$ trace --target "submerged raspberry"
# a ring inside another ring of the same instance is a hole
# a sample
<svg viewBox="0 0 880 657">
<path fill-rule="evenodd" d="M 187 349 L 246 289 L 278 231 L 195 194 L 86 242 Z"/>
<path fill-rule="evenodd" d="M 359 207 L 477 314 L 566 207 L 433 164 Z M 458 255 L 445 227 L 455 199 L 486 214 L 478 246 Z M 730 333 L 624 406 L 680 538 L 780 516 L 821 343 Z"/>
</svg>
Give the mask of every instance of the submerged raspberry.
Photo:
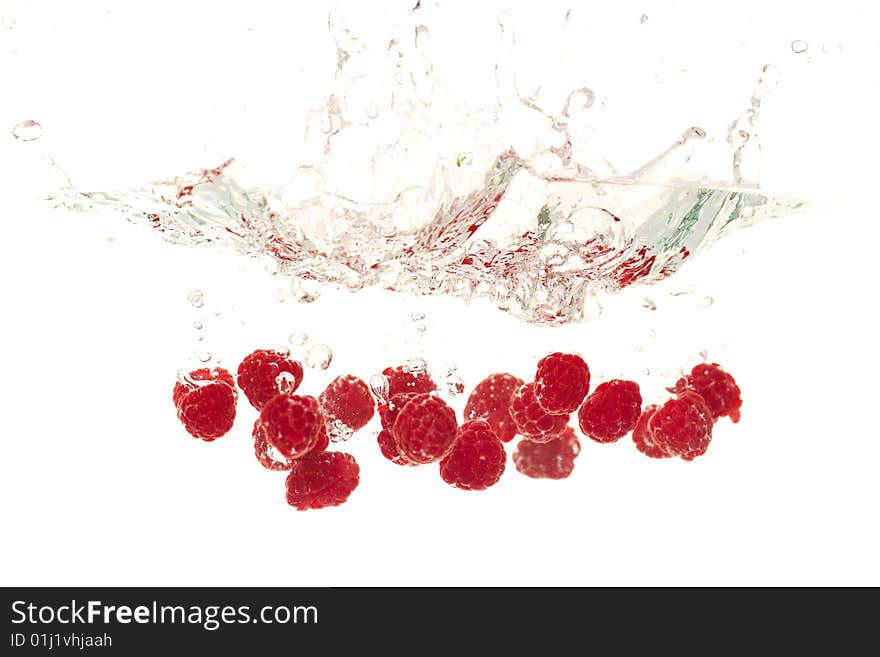
<svg viewBox="0 0 880 657">
<path fill-rule="evenodd" d="M 517 427 L 510 413 L 511 402 L 514 392 L 525 383 L 513 375 L 505 373 L 494 373 L 476 385 L 468 399 L 464 411 L 464 420 L 485 420 L 495 432 L 498 438 L 504 442 L 510 441 L 517 432 Z"/>
<path fill-rule="evenodd" d="M 284 457 L 277 449 L 270 445 L 266 439 L 264 430 L 260 427 L 255 427 L 253 435 L 254 443 L 254 452 L 258 462 L 267 469 L 274 471 L 290 470 L 297 459 Z M 314 454 L 326 450 L 329 445 L 329 439 L 325 425 L 322 425 L 318 432 L 315 444 L 306 454 Z"/>
<path fill-rule="evenodd" d="M 418 395 L 415 393 L 398 394 L 390 398 L 387 403 L 379 405 L 378 410 L 382 427 L 388 431 L 391 432 L 397 417 L 402 408 L 411 400 Z"/>
<path fill-rule="evenodd" d="M 578 409 L 589 391 L 590 375 L 588 366 L 580 356 L 556 352 L 545 357 L 539 361 L 535 378 L 534 394 L 538 402 L 546 412 L 555 415 L 568 414 Z"/>
<path fill-rule="evenodd" d="M 341 452 L 329 452 L 325 451 L 307 455 L 295 462 L 286 480 L 286 498 L 288 503 L 299 510 L 316 509 L 332 506 L 337 506 L 345 502 L 359 483 L 359 466 L 352 455 Z"/>
<path fill-rule="evenodd" d="M 613 443 L 634 429 L 640 415 L 641 405 L 641 397 L 638 384 L 634 382 L 615 379 L 601 384 L 587 397 L 578 412 L 579 427 L 586 436 L 600 443 Z"/>
<path fill-rule="evenodd" d="M 703 363 L 694 367 L 688 376 L 679 380 L 674 388 L 674 392 L 680 393 L 686 390 L 691 390 L 703 397 L 710 409 L 714 420 L 726 415 L 735 423 L 739 422 L 741 415 L 740 410 L 742 403 L 739 389 L 733 377 L 722 369 L 720 365 Z"/>
<path fill-rule="evenodd" d="M 221 380 L 216 382 L 203 384 L 177 395 L 177 410 L 178 418 L 185 428 L 192 436 L 209 442 L 224 435 L 232 428 L 235 417 L 237 396 L 234 389 Z"/>
<path fill-rule="evenodd" d="M 651 405 L 646 407 L 639 418 L 633 431 L 632 438 L 637 449 L 648 457 L 655 458 L 670 458 L 669 454 L 655 444 L 654 444 L 649 425 L 651 418 L 659 407 L 656 405 Z"/>
<path fill-rule="evenodd" d="M 405 404 L 398 414 L 391 431 L 400 454 L 413 463 L 422 464 L 437 461 L 447 455 L 453 446 L 457 436 L 457 424 L 454 411 L 440 398 L 429 394 L 419 394 Z"/>
<path fill-rule="evenodd" d="M 519 433 L 529 440 L 536 442 L 548 442 L 558 435 L 566 426 L 569 418 L 567 414 L 563 415 L 551 415 L 542 408 L 535 397 L 534 390 L 535 384 L 531 383 L 522 386 L 516 390 L 511 400 L 510 413 Z"/>
<path fill-rule="evenodd" d="M 192 371 L 187 374 L 188 379 L 195 382 L 202 381 L 221 382 L 226 383 L 232 390 L 237 400 L 237 392 L 233 378 L 230 372 L 223 368 L 218 368 L 213 369 L 205 368 L 200 368 Z M 182 383 L 179 381 L 175 383 L 173 391 L 173 402 L 176 409 L 182 397 L 196 388 L 197 384 Z"/>
<path fill-rule="evenodd" d="M 570 475 L 574 467 L 574 461 L 580 450 L 580 444 L 573 429 L 566 426 L 564 431 L 557 437 L 549 442 L 543 443 L 537 443 L 527 440 L 521 440 L 512 456 L 516 469 L 521 473 L 532 478 L 564 479 Z"/>
<path fill-rule="evenodd" d="M 258 410 L 262 409 L 264 405 L 281 392 L 293 394 L 299 386 L 303 378 L 303 368 L 301 364 L 282 353 L 273 350 L 259 349 L 245 357 L 239 366 L 237 373 L 238 384 L 251 404 Z M 286 388 L 280 389 L 277 379 L 279 375 L 284 372 L 288 373 L 292 379 Z"/>
<path fill-rule="evenodd" d="M 377 436 L 377 439 L 382 455 L 387 459 L 398 465 L 414 465 L 402 454 L 401 454 L 391 433 L 390 430 L 382 429 Z"/>
<path fill-rule="evenodd" d="M 307 453 L 318 443 L 324 422 L 319 410 L 317 401 L 313 397 L 282 394 L 278 394 L 264 406 L 255 424 L 253 432 L 255 440 L 260 435 L 284 457 L 290 459 L 295 459 Z"/>
<path fill-rule="evenodd" d="M 343 375 L 333 380 L 321 394 L 318 399 L 323 413 L 328 423 L 339 421 L 353 431 L 357 431 L 365 426 L 373 416 L 375 411 L 375 402 L 367 384 L 359 378 L 351 375 Z"/>
<path fill-rule="evenodd" d="M 683 391 L 677 398 L 669 400 L 653 413 L 648 423 L 651 441 L 659 448 L 671 456 L 679 456 L 686 461 L 690 461 L 706 452 L 712 437 L 713 420 L 711 410 L 701 396 L 691 391 Z"/>
<path fill-rule="evenodd" d="M 505 469 L 506 454 L 502 443 L 488 423 L 478 420 L 467 422 L 460 427 L 458 438 L 452 450 L 440 463 L 440 475 L 447 483 L 464 490 L 483 490 L 497 483 Z"/>
<path fill-rule="evenodd" d="M 407 371 L 404 366 L 398 366 L 385 368 L 382 373 L 388 380 L 388 398 L 405 393 L 429 393 L 437 390 L 437 386 L 426 369 L 418 372 Z"/>
</svg>

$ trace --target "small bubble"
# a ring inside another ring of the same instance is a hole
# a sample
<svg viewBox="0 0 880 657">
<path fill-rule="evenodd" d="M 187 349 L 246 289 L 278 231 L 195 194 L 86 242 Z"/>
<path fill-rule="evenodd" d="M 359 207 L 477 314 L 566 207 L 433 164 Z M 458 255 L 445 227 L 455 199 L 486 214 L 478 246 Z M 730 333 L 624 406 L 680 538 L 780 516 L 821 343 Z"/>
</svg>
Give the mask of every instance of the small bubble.
<svg viewBox="0 0 880 657">
<path fill-rule="evenodd" d="M 700 308 L 707 308 L 713 305 L 714 301 L 714 298 L 710 296 L 704 296 L 698 300 L 696 305 Z"/>
<path fill-rule="evenodd" d="M 445 369 L 444 375 L 446 378 L 451 377 L 455 375 L 457 371 L 457 364 L 449 364 Z"/>
<path fill-rule="evenodd" d="M 791 44 L 791 49 L 794 53 L 799 54 L 803 53 L 803 52 L 807 51 L 808 47 L 808 43 L 802 40 L 794 40 Z"/>
<path fill-rule="evenodd" d="M 705 350 L 701 350 L 699 353 L 700 358 L 704 361 L 706 361 L 708 357 L 708 352 Z"/>
<path fill-rule="evenodd" d="M 424 334 L 426 331 L 426 326 L 424 323 L 420 323 L 416 325 L 416 331 L 420 334 Z"/>
<path fill-rule="evenodd" d="M 33 141 L 39 139 L 42 134 L 42 126 L 37 122 L 33 120 L 24 120 L 15 125 L 12 131 L 14 138 L 21 141 Z"/>
<path fill-rule="evenodd" d="M 421 321 L 425 319 L 425 314 L 421 312 L 412 312 L 409 316 L 412 321 L 416 322 Z"/>
<path fill-rule="evenodd" d="M 426 369 L 427 365 L 425 360 L 418 357 L 408 359 L 402 366 L 403 372 L 417 375 L 423 373 Z"/>
<path fill-rule="evenodd" d="M 280 354 L 284 357 L 286 358 L 286 357 L 290 356 L 290 349 L 285 345 L 281 345 L 275 349 L 276 352 Z"/>
<path fill-rule="evenodd" d="M 378 107 L 372 103 L 367 107 L 366 114 L 369 119 L 375 119 L 378 117 L 379 111 Z"/>
<path fill-rule="evenodd" d="M 330 425 L 328 429 L 328 437 L 331 442 L 344 442 L 351 438 L 354 432 L 353 429 L 346 425 L 341 420 L 335 419 Z"/>
<path fill-rule="evenodd" d="M 447 391 L 450 396 L 456 396 L 462 394 L 465 389 L 465 382 L 458 376 L 452 376 L 447 379 L 446 383 Z"/>
<path fill-rule="evenodd" d="M 389 391 L 389 382 L 386 376 L 380 373 L 381 374 L 375 374 L 370 378 L 369 385 L 372 392 L 379 402 L 383 403 L 387 400 Z"/>
<path fill-rule="evenodd" d="M 275 378 L 275 384 L 280 393 L 284 394 L 288 394 L 292 392 L 296 381 L 295 377 L 291 372 L 281 371 Z"/>
<path fill-rule="evenodd" d="M 643 297 L 642 302 L 643 307 L 653 311 L 657 309 L 656 303 L 651 299 L 647 297 Z"/>
<path fill-rule="evenodd" d="M 292 345 L 297 346 L 301 346 L 305 345 L 308 341 L 308 337 L 306 332 L 302 331 L 292 331 L 288 337 L 288 342 Z"/>
<path fill-rule="evenodd" d="M 283 303 L 286 299 L 287 295 L 285 290 L 279 288 L 276 292 L 275 297 L 277 302 L 279 303 Z"/>
<path fill-rule="evenodd" d="M 736 251 L 736 255 L 741 256 L 745 254 L 745 249 L 741 247 L 738 247 Z"/>
<path fill-rule="evenodd" d="M 331 364 L 333 356 L 331 348 L 325 344 L 318 344 L 310 347 L 306 354 L 305 361 L 307 366 L 312 369 L 319 369 L 326 370 Z"/>
<path fill-rule="evenodd" d="M 675 297 L 691 294 L 695 291 L 696 287 L 693 283 L 686 283 L 680 285 L 675 288 L 669 291 L 669 295 Z"/>
<path fill-rule="evenodd" d="M 655 338 L 656 336 L 656 330 L 652 328 L 648 332 L 648 336 L 652 338 Z"/>
<path fill-rule="evenodd" d="M 204 301 L 203 292 L 200 290 L 193 290 L 188 294 L 187 299 L 194 308 L 200 308 L 204 306 Z"/>
<path fill-rule="evenodd" d="M 320 294 L 315 283 L 294 277 L 291 280 L 290 290 L 297 302 L 305 304 L 314 302 L 319 298 Z"/>
<path fill-rule="evenodd" d="M 646 367 L 642 370 L 646 376 L 650 376 L 651 372 L 650 368 Z"/>
<path fill-rule="evenodd" d="M 196 339 L 199 343 L 200 342 L 204 341 L 205 337 L 203 334 L 197 334 Z"/>
<path fill-rule="evenodd" d="M 212 360 L 213 356 L 210 352 L 207 351 L 198 353 L 198 358 L 200 362 L 204 363 L 208 363 Z"/>
<path fill-rule="evenodd" d="M 198 331 L 200 331 L 204 329 L 204 325 L 202 321 L 197 321 L 193 323 L 193 327 Z"/>
<path fill-rule="evenodd" d="M 648 15 L 643 13 L 640 18 L 640 24 L 643 24 L 647 22 L 648 20 Z"/>
</svg>

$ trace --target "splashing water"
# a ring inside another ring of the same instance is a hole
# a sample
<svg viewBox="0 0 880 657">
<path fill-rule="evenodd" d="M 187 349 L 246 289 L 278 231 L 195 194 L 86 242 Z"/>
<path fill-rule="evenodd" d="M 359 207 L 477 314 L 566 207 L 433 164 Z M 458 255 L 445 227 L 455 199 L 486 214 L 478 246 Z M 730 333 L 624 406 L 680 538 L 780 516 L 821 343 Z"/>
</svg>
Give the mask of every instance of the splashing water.
<svg viewBox="0 0 880 657">
<path fill-rule="evenodd" d="M 361 38 L 334 13 L 327 24 L 337 52 L 336 73 L 320 108 L 309 113 L 303 137 L 303 155 L 287 184 L 268 188 L 253 184 L 246 162 L 233 159 L 137 189 L 93 192 L 65 189 L 52 198 L 67 207 L 110 209 L 160 232 L 170 242 L 188 245 L 221 245 L 271 260 L 274 272 L 290 277 L 293 297 L 302 304 L 318 300 L 320 283 L 357 290 L 370 286 L 423 295 L 452 294 L 468 301 L 479 296 L 532 323 L 558 325 L 598 314 L 597 293 L 665 279 L 702 248 L 734 228 L 796 209 L 801 203 L 770 197 L 759 190 L 761 102 L 777 82 L 774 68 L 766 65 L 743 112 L 723 126 L 686 127 L 667 149 L 640 166 L 619 170 L 597 136 L 607 98 L 584 85 L 552 97 L 539 87 L 526 95 L 513 63 L 516 40 L 507 16 L 498 19 L 495 103 L 478 106 L 454 92 L 441 73 L 447 51 L 434 48 L 430 10 L 415 7 L 406 32 L 389 40 Z M 315 353 L 312 366 L 324 367 Z"/>
</svg>

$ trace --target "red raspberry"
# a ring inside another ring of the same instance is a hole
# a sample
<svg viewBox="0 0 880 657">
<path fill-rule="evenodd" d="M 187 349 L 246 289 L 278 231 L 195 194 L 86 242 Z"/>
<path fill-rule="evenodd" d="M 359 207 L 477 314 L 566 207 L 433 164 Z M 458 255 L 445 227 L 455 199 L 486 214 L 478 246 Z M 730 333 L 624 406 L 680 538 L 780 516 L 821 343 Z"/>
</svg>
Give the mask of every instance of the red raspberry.
<svg viewBox="0 0 880 657">
<path fill-rule="evenodd" d="M 574 467 L 574 461 L 580 450 L 580 444 L 573 429 L 569 427 L 565 427 L 564 431 L 557 437 L 546 443 L 537 443 L 527 440 L 521 440 L 512 456 L 516 469 L 521 473 L 532 478 L 564 479 L 570 475 Z"/>
<path fill-rule="evenodd" d="M 238 367 L 237 376 L 238 384 L 251 404 L 259 411 L 273 398 L 281 392 L 292 394 L 299 386 L 303 378 L 303 368 L 301 364 L 282 353 L 273 350 L 259 349 L 246 356 Z M 281 372 L 286 372 L 292 375 L 293 380 L 288 388 L 281 390 L 276 380 Z"/>
<path fill-rule="evenodd" d="M 546 412 L 538 403 L 534 393 L 535 384 L 530 383 L 522 386 L 516 390 L 511 400 L 510 413 L 519 433 L 529 440 L 540 443 L 545 443 L 551 441 L 564 429 L 568 422 L 568 415 L 552 415 Z"/>
<path fill-rule="evenodd" d="M 601 384 L 588 396 L 579 410 L 578 415 L 580 429 L 585 435 L 599 443 L 612 443 L 633 430 L 639 418 L 642 401 L 638 384 L 634 382 L 615 379 Z"/>
<path fill-rule="evenodd" d="M 377 439 L 382 455 L 387 459 L 398 465 L 414 465 L 403 455 L 399 451 L 392 435 L 389 430 L 383 429 L 378 434 Z"/>
<path fill-rule="evenodd" d="M 254 440 L 254 449 L 255 455 L 259 463 L 267 469 L 275 471 L 290 470 L 296 460 L 283 457 L 276 449 L 270 446 L 265 437 L 265 433 L 261 427 L 255 428 L 253 436 Z M 329 445 L 329 439 L 326 428 L 323 424 L 319 430 L 315 445 L 309 450 L 308 454 L 314 454 L 326 450 Z"/>
<path fill-rule="evenodd" d="M 255 424 L 253 432 L 256 441 L 259 434 L 285 458 L 294 459 L 303 455 L 313 448 L 318 441 L 323 422 L 317 402 L 313 397 L 282 394 L 278 394 L 264 406 Z"/>
<path fill-rule="evenodd" d="M 399 413 L 402 409 L 409 401 L 418 395 L 415 393 L 404 393 L 390 397 L 387 403 L 379 405 L 378 410 L 382 427 L 386 430 L 390 432 Z"/>
<path fill-rule="evenodd" d="M 323 413 L 328 424 L 338 420 L 353 431 L 357 431 L 365 426 L 374 415 L 375 403 L 372 395 L 366 383 L 359 378 L 350 375 L 346 375 L 335 378 L 321 394 L 318 399 Z"/>
<path fill-rule="evenodd" d="M 649 426 L 651 418 L 659 407 L 656 405 L 650 405 L 644 409 L 633 431 L 632 438 L 638 450 L 647 456 L 654 458 L 669 458 L 670 455 L 654 444 Z"/>
<path fill-rule="evenodd" d="M 178 418 L 186 430 L 193 436 L 209 442 L 224 435 L 232 428 L 235 417 L 237 396 L 234 388 L 230 386 L 220 377 L 216 382 L 202 384 L 179 393 L 175 391 Z"/>
<path fill-rule="evenodd" d="M 719 364 L 697 364 L 688 376 L 679 380 L 673 390 L 676 394 L 690 389 L 702 396 L 711 410 L 713 419 L 717 421 L 721 416 L 728 416 L 735 423 L 739 422 L 741 415 L 740 410 L 742 403 L 739 389 L 733 377 L 722 369 Z"/>
<path fill-rule="evenodd" d="M 388 379 L 388 398 L 404 393 L 429 393 L 437 390 L 437 386 L 426 369 L 417 373 L 405 371 L 403 366 L 385 368 L 382 373 Z"/>
<path fill-rule="evenodd" d="M 711 410 L 701 396 L 691 391 L 683 391 L 677 398 L 669 400 L 653 413 L 648 423 L 652 442 L 660 449 L 672 456 L 680 456 L 688 462 L 705 453 L 711 440 L 713 422 Z"/>
<path fill-rule="evenodd" d="M 538 402 L 546 412 L 555 415 L 568 414 L 578 409 L 589 391 L 590 375 L 589 368 L 581 357 L 573 354 L 557 353 L 548 355 L 539 361 L 535 378 L 535 395 Z"/>
<path fill-rule="evenodd" d="M 392 433 L 399 452 L 410 461 L 416 464 L 422 464 L 437 461 L 446 456 L 452 448 L 457 437 L 457 423 L 454 411 L 440 398 L 430 394 L 419 394 L 408 402 L 399 412 L 392 428 Z"/>
<path fill-rule="evenodd" d="M 233 391 L 237 400 L 237 392 L 233 378 L 230 372 L 223 368 L 215 368 L 212 370 L 208 368 L 199 368 L 188 373 L 187 377 L 193 381 L 221 381 L 227 384 Z M 181 397 L 185 394 L 190 392 L 197 387 L 192 384 L 178 382 L 175 383 L 173 391 L 173 402 L 176 408 L 179 404 Z"/>
<path fill-rule="evenodd" d="M 525 382 L 509 373 L 496 373 L 491 375 L 476 385 L 468 399 L 464 411 L 464 420 L 485 420 L 495 432 L 498 438 L 504 442 L 510 441 L 518 431 L 510 412 L 510 405 L 514 392 Z"/>
<path fill-rule="evenodd" d="M 458 438 L 452 450 L 440 463 L 440 474 L 445 482 L 463 490 L 483 490 L 497 483 L 505 469 L 506 455 L 503 444 L 487 422 L 476 420 L 467 422 L 460 427 Z"/>
<path fill-rule="evenodd" d="M 322 452 L 309 454 L 295 462 L 286 480 L 286 498 L 288 503 L 299 510 L 316 509 L 331 506 L 337 506 L 345 502 L 359 483 L 359 467 L 352 455 L 342 452 Z"/>
</svg>

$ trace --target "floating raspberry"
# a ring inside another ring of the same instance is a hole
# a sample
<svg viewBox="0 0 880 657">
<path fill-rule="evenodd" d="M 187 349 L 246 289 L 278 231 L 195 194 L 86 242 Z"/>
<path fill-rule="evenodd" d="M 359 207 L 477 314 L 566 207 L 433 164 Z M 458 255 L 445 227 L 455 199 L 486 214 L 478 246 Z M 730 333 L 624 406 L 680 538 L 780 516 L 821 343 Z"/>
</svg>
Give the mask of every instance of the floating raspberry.
<svg viewBox="0 0 880 657">
<path fill-rule="evenodd" d="M 544 443 L 538 443 L 528 440 L 521 440 L 512 456 L 516 469 L 521 473 L 532 478 L 564 479 L 570 475 L 574 467 L 574 461 L 580 450 L 580 444 L 573 429 L 569 427 L 565 427 L 564 431 L 551 441 Z"/>
<path fill-rule="evenodd" d="M 651 418 L 659 406 L 655 405 L 651 405 L 645 408 L 638 420 L 633 432 L 632 437 L 637 449 L 644 454 L 652 458 L 669 458 L 670 455 L 654 444 L 649 426 Z"/>
<path fill-rule="evenodd" d="M 505 373 L 494 373 L 476 385 L 468 399 L 464 411 L 464 419 L 469 420 L 485 420 L 495 432 L 498 438 L 504 442 L 510 441 L 517 432 L 517 427 L 510 413 L 510 405 L 514 393 L 524 382 L 513 375 Z"/>
<path fill-rule="evenodd" d="M 538 402 L 546 412 L 555 415 L 568 414 L 578 409 L 589 391 L 590 375 L 588 366 L 580 356 L 556 352 L 545 357 L 539 361 L 535 378 L 535 396 Z"/>
<path fill-rule="evenodd" d="M 440 473 L 443 480 L 455 487 L 465 490 L 483 490 L 497 483 L 505 469 L 506 454 L 503 444 L 487 422 L 476 420 L 467 422 L 460 428 L 458 438 L 451 452 L 440 461 Z"/>
<path fill-rule="evenodd" d="M 317 401 L 313 397 L 282 394 L 278 394 L 266 404 L 255 424 L 253 432 L 255 441 L 260 435 L 285 458 L 294 459 L 304 455 L 315 446 L 324 423 L 319 410 Z"/>
<path fill-rule="evenodd" d="M 407 393 L 429 393 L 437 390 L 437 386 L 426 369 L 416 372 L 411 371 L 404 366 L 398 366 L 385 368 L 382 373 L 388 380 L 388 397 L 390 398 L 398 394 Z"/>
<path fill-rule="evenodd" d="M 713 420 L 711 410 L 701 396 L 691 391 L 684 391 L 676 398 L 668 401 L 655 411 L 648 423 L 651 440 L 657 447 L 672 456 L 679 456 L 688 462 L 705 453 L 711 440 Z"/>
<path fill-rule="evenodd" d="M 545 443 L 551 441 L 564 429 L 568 422 L 569 415 L 552 415 L 546 412 L 538 403 L 534 393 L 535 384 L 529 383 L 518 388 L 511 399 L 510 414 L 518 430 L 525 438 L 534 442 Z"/>
<path fill-rule="evenodd" d="M 390 431 L 383 429 L 378 434 L 377 439 L 382 455 L 387 459 L 398 465 L 414 465 L 404 455 L 400 453 Z"/>
<path fill-rule="evenodd" d="M 286 480 L 286 498 L 288 503 L 299 510 L 316 509 L 339 505 L 346 501 L 359 483 L 359 467 L 352 455 L 346 453 L 321 451 L 317 453 L 311 453 L 295 462 Z"/>
<path fill-rule="evenodd" d="M 238 384 L 251 404 L 258 410 L 262 410 L 265 404 L 281 392 L 293 394 L 299 386 L 303 378 L 303 366 L 297 361 L 293 360 L 284 354 L 273 350 L 259 349 L 245 357 L 239 366 L 237 373 Z M 285 389 L 280 389 L 276 378 L 283 372 L 289 373 L 293 379 Z"/>
<path fill-rule="evenodd" d="M 402 393 L 389 398 L 387 403 L 379 405 L 378 410 L 382 427 L 390 433 L 393 427 L 399 413 L 408 402 L 418 395 L 415 393 Z"/>
<path fill-rule="evenodd" d="M 359 378 L 349 375 L 343 375 L 333 380 L 321 394 L 318 399 L 323 413 L 328 424 L 338 420 L 353 431 L 357 431 L 365 426 L 373 416 L 375 411 L 375 402 L 366 383 Z"/>
<path fill-rule="evenodd" d="M 457 424 L 454 411 L 441 398 L 428 394 L 419 394 L 405 404 L 398 414 L 391 431 L 400 454 L 415 464 L 422 464 L 437 461 L 447 455 L 452 448 L 457 437 Z"/>
<path fill-rule="evenodd" d="M 290 470 L 294 463 L 297 459 L 286 458 L 276 449 L 269 444 L 265 437 L 265 433 L 261 426 L 255 429 L 253 435 L 255 456 L 260 464 L 267 469 L 277 471 Z M 326 428 L 326 425 L 322 425 L 318 432 L 318 436 L 315 445 L 309 450 L 308 454 L 313 454 L 326 450 L 329 445 L 329 439 Z"/>
<path fill-rule="evenodd" d="M 719 364 L 697 364 L 688 376 L 679 380 L 673 390 L 676 394 L 690 389 L 702 396 L 711 410 L 713 419 L 717 421 L 721 416 L 727 416 L 735 423 L 739 422 L 741 415 L 740 410 L 742 403 L 739 389 L 733 377 L 722 369 Z"/>
<path fill-rule="evenodd" d="M 174 396 L 176 398 L 178 418 L 186 430 L 193 436 L 209 442 L 224 435 L 232 428 L 235 417 L 237 395 L 234 388 L 227 384 L 223 377 L 218 377 L 215 382 L 204 383 L 179 392 L 176 385 Z M 214 380 L 214 377 L 209 376 L 202 381 Z"/>
<path fill-rule="evenodd" d="M 612 443 L 633 430 L 639 418 L 641 409 L 641 397 L 638 384 L 634 382 L 615 379 L 601 384 L 587 397 L 578 412 L 579 427 L 585 435 L 599 443 Z"/>
<path fill-rule="evenodd" d="M 191 381 L 218 381 L 226 383 L 232 390 L 237 400 L 237 392 L 233 378 L 230 372 L 223 368 L 200 368 L 189 372 L 186 376 Z M 196 384 L 182 383 L 179 381 L 175 383 L 173 391 L 173 402 L 176 409 L 178 405 L 181 397 L 185 394 L 190 392 L 196 388 Z"/>
</svg>

